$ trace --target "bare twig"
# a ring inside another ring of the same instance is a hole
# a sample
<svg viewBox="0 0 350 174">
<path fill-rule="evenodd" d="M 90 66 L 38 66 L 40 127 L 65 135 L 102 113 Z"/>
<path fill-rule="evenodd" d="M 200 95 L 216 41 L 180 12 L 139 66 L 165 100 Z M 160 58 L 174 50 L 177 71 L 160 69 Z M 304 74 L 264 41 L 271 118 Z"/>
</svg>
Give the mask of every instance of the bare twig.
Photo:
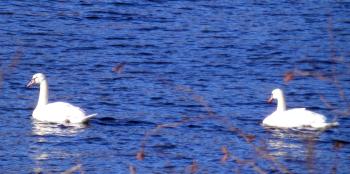
<svg viewBox="0 0 350 174">
<path fill-rule="evenodd" d="M 265 174 L 269 173 L 265 171 L 254 162 L 255 161 L 249 160 L 244 160 L 240 159 L 232 154 L 232 153 L 229 152 L 226 147 L 223 147 L 222 150 L 223 150 L 225 154 L 224 155 L 225 159 L 227 156 L 227 158 L 229 157 L 235 162 L 239 164 L 247 165 L 253 168 L 253 170 L 257 173 L 261 174 Z"/>
<path fill-rule="evenodd" d="M 130 163 L 129 168 L 129 170 L 130 174 L 136 174 L 136 168 L 132 165 Z"/>
<path fill-rule="evenodd" d="M 143 160 L 145 155 L 144 154 L 144 149 L 148 139 L 150 136 L 161 131 L 161 129 L 169 127 L 175 128 L 189 122 L 191 122 L 209 119 L 213 119 L 220 122 L 223 125 L 230 131 L 234 133 L 238 136 L 244 139 L 246 143 L 250 144 L 253 148 L 255 153 L 264 159 L 270 161 L 277 170 L 282 173 L 291 173 L 286 167 L 279 162 L 272 156 L 267 153 L 263 148 L 259 148 L 253 143 L 256 137 L 254 135 L 248 134 L 244 132 L 240 129 L 232 125 L 230 120 L 228 118 L 219 116 L 214 113 L 208 103 L 203 97 L 198 95 L 190 88 L 186 86 L 173 84 L 167 81 L 162 80 L 164 84 L 175 90 L 177 92 L 182 92 L 186 94 L 191 99 L 200 104 L 206 110 L 207 114 L 205 115 L 200 115 L 197 117 L 189 119 L 184 119 L 180 121 L 172 123 L 168 123 L 159 125 L 155 128 L 147 132 L 146 132 L 141 144 L 141 149 L 136 155 L 138 160 Z M 260 173 L 264 173 L 262 169 L 259 168 L 255 162 L 248 162 L 256 171 Z"/>
<path fill-rule="evenodd" d="M 120 74 L 121 74 L 124 68 L 124 67 L 126 64 L 127 63 L 124 62 L 120 63 L 114 67 L 113 67 L 112 71 L 117 73 Z"/>
<path fill-rule="evenodd" d="M 79 165 L 74 166 L 67 170 L 61 173 L 64 174 L 72 174 L 78 171 L 81 171 L 79 172 L 83 173 L 82 169 L 82 165 L 81 164 L 77 164 Z"/>
<path fill-rule="evenodd" d="M 199 167 L 196 161 L 194 160 L 193 159 L 191 166 L 190 164 L 187 168 L 190 174 L 193 174 L 198 172 Z"/>
</svg>

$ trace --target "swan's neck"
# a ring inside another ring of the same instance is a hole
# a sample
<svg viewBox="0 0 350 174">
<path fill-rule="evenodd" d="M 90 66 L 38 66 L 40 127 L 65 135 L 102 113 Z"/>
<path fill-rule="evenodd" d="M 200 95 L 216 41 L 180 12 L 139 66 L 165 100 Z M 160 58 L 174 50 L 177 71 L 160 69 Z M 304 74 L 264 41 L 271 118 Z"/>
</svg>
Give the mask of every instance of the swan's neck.
<svg viewBox="0 0 350 174">
<path fill-rule="evenodd" d="M 41 106 L 47 105 L 48 101 L 48 85 L 46 80 L 43 80 L 40 84 L 40 90 L 39 97 L 37 105 L 38 106 L 36 107 Z"/>
<path fill-rule="evenodd" d="M 277 111 L 286 111 L 286 104 L 285 99 L 283 94 L 277 98 Z"/>
</svg>

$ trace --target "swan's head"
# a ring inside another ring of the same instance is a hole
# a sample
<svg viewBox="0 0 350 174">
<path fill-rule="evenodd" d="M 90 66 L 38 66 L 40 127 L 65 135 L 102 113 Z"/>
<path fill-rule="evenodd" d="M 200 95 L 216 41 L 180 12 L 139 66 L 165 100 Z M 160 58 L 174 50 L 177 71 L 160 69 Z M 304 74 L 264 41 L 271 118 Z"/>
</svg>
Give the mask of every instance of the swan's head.
<svg viewBox="0 0 350 174">
<path fill-rule="evenodd" d="M 272 92 L 272 93 L 271 97 L 268 99 L 268 103 L 271 103 L 274 99 L 278 99 L 282 97 L 283 97 L 283 91 L 281 89 L 277 88 L 278 89 L 274 89 Z"/>
<path fill-rule="evenodd" d="M 46 78 L 44 74 L 40 73 L 35 73 L 37 74 L 34 74 L 32 78 L 28 84 L 27 83 L 27 87 L 31 87 L 32 85 L 39 84 L 43 81 L 47 79 Z"/>
</svg>

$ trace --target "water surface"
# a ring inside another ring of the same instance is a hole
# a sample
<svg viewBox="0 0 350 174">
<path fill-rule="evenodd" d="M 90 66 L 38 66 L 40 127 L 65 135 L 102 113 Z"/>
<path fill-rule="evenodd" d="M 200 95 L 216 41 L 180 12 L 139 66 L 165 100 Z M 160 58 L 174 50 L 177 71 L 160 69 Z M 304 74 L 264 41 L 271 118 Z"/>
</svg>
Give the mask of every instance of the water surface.
<svg viewBox="0 0 350 174">
<path fill-rule="evenodd" d="M 347 111 L 349 90 L 350 22 L 350 4 L 343 2 L 291 2 L 269 3 L 221 1 L 159 1 L 37 1 L 0 1 L 0 58 L 1 67 L 0 133 L 2 140 L 0 147 L 0 170 L 9 173 L 59 173 L 75 167 L 80 173 L 128 173 L 134 170 L 138 173 L 232 173 L 336 173 L 349 173 L 350 157 L 349 145 L 350 139 L 349 116 L 340 112 Z M 38 88 L 25 89 L 25 84 L 35 72 L 44 72 L 48 77 L 51 101 L 68 101 L 83 108 L 89 113 L 99 113 L 85 128 L 34 122 L 31 118 L 31 113 L 35 106 L 38 95 Z M 272 90 L 277 87 L 284 88 L 289 107 L 305 107 L 324 114 L 331 120 L 336 119 L 341 126 L 324 131 L 266 129 L 260 125 L 262 119 L 275 109 L 275 105 L 269 105 L 265 102 Z M 299 70 L 310 73 L 297 76 L 287 84 L 283 82 L 284 73 Z M 136 154 L 144 151 L 144 159 L 137 159 Z M 116 72 L 112 69 L 121 63 L 125 65 Z M 320 100 L 321 95 L 326 101 Z"/>
</svg>

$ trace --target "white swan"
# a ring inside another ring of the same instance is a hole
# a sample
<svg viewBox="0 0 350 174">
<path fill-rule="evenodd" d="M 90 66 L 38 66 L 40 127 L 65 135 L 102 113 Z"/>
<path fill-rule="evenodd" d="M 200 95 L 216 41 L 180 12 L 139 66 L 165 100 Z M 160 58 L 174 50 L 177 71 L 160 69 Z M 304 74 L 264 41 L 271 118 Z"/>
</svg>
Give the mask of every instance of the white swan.
<svg viewBox="0 0 350 174">
<path fill-rule="evenodd" d="M 326 121 L 326 117 L 320 114 L 307 110 L 304 108 L 296 108 L 287 110 L 285 100 L 282 89 L 275 89 L 272 91 L 272 95 L 268 101 L 270 104 L 274 98 L 275 99 L 277 100 L 277 108 L 275 112 L 268 116 L 262 121 L 263 125 L 275 127 L 286 128 L 291 128 L 310 127 L 318 129 L 320 129 L 338 125 L 338 123 L 337 122 L 331 123 L 327 123 Z"/>
<path fill-rule="evenodd" d="M 86 123 L 92 117 L 97 114 L 86 115 L 84 111 L 80 108 L 68 103 L 64 102 L 60 102 L 48 103 L 48 84 L 45 75 L 41 73 L 36 73 L 38 74 L 34 74 L 31 80 L 26 86 L 29 87 L 35 84 L 40 84 L 40 90 L 39 97 L 37 105 L 32 114 L 33 118 L 37 120 L 45 122 L 58 123 Z"/>
</svg>

